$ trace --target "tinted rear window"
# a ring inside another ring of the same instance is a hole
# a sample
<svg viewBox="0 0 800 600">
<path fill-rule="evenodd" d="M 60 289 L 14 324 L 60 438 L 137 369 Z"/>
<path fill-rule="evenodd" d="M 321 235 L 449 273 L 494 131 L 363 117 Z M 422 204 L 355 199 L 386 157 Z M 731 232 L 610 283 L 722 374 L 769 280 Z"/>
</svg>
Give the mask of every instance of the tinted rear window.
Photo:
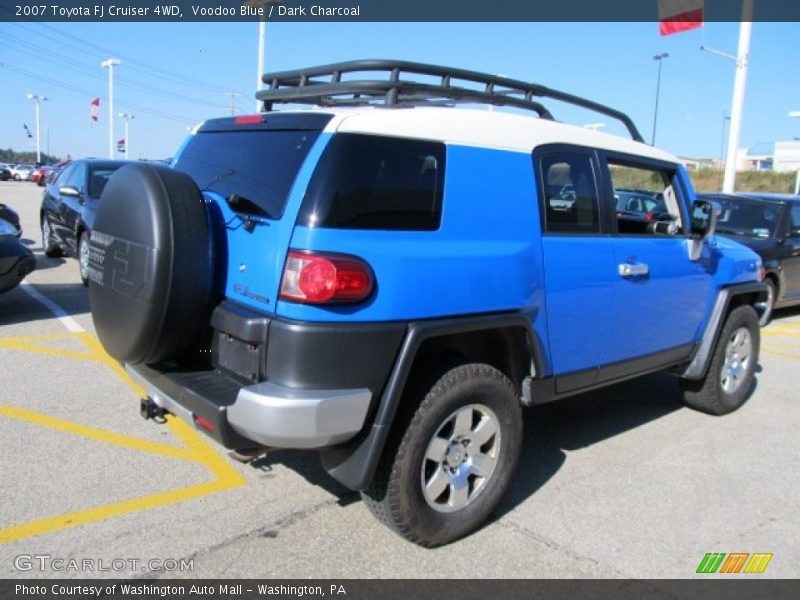
<svg viewBox="0 0 800 600">
<path fill-rule="evenodd" d="M 105 186 L 113 173 L 123 165 L 117 165 L 119 166 L 107 167 L 103 167 L 92 169 L 90 172 L 88 183 L 88 193 L 94 197 L 100 197 Z"/>
<path fill-rule="evenodd" d="M 298 221 L 302 225 L 333 228 L 391 230 L 437 230 L 440 222 L 444 175 L 445 148 L 444 143 L 355 134 L 337 134 L 327 146 L 308 188 Z"/>
<path fill-rule="evenodd" d="M 237 211 L 254 213 L 271 218 L 279 218 L 283 213 L 291 187 L 302 163 L 320 131 L 280 130 L 250 130 L 197 133 L 187 145 L 177 161 L 174 167 L 191 175 L 201 190 L 217 192 L 230 200 L 235 195 L 238 201 L 232 203 Z"/>
</svg>

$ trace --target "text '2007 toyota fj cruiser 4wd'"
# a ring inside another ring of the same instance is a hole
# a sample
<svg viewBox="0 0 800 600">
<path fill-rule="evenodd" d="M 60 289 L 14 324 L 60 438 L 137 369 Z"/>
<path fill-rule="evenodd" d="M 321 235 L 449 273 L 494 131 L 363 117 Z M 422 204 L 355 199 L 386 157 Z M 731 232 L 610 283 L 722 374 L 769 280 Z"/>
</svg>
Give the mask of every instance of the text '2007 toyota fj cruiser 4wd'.
<svg viewBox="0 0 800 600">
<path fill-rule="evenodd" d="M 110 179 L 98 208 L 90 253 L 90 299 L 96 330 L 103 344 L 149 391 L 141 406 L 145 417 L 173 413 L 228 447 L 244 453 L 272 448 L 318 449 L 327 473 L 363 495 L 375 515 L 401 535 L 424 546 L 443 545 L 472 531 L 488 518 L 510 486 L 522 443 L 522 405 L 546 402 L 657 370 L 669 369 L 680 377 L 686 404 L 717 415 L 739 408 L 750 391 L 759 350 L 757 299 L 763 293 L 758 256 L 742 246 L 714 236 L 714 204 L 696 201 L 687 174 L 674 157 L 645 145 L 628 116 L 596 103 L 534 84 L 479 73 L 397 61 L 359 61 L 265 75 L 264 113 L 207 121 L 191 135 L 169 168 L 146 164 L 125 165 Z M 624 123 L 634 141 L 558 123 L 537 99 L 547 97 L 600 112 Z M 465 102 L 509 106 L 538 113 L 539 117 L 445 106 Z M 317 103 L 315 109 L 272 112 L 274 103 Z"/>
</svg>

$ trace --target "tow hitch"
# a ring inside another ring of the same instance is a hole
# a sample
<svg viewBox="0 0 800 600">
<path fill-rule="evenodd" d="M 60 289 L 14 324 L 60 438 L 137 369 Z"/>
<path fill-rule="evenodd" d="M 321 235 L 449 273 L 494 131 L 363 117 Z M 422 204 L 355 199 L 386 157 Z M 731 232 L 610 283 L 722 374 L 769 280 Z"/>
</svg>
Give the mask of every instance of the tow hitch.
<svg viewBox="0 0 800 600">
<path fill-rule="evenodd" d="M 150 396 L 140 399 L 140 414 L 145 419 L 152 419 L 157 423 L 162 424 L 166 422 L 165 416 L 167 411 L 156 403 Z"/>
</svg>

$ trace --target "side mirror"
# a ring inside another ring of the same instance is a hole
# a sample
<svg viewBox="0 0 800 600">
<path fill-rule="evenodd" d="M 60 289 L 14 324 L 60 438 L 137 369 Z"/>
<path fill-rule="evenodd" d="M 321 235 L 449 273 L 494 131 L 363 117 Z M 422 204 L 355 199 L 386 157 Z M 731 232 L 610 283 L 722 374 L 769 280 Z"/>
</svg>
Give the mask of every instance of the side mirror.
<svg viewBox="0 0 800 600">
<path fill-rule="evenodd" d="M 703 200 L 696 200 L 692 208 L 690 232 L 690 236 L 694 239 L 701 240 L 708 237 L 714 233 L 718 218 L 721 212 L 721 208 L 719 204 L 715 202 Z"/>
<path fill-rule="evenodd" d="M 76 187 L 72 186 L 63 186 L 59 188 L 59 194 L 63 196 L 75 197 L 79 197 L 80 195 L 79 191 Z"/>
</svg>

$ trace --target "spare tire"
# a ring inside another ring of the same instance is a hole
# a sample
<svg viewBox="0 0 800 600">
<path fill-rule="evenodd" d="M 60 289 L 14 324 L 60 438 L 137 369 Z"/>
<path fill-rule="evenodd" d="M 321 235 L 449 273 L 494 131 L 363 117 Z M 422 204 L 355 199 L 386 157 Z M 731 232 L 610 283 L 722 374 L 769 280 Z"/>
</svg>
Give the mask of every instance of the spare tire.
<svg viewBox="0 0 800 600">
<path fill-rule="evenodd" d="M 209 329 L 209 316 L 215 300 L 213 237 L 202 193 L 188 175 L 164 166 L 134 162 L 122 167 L 111 177 L 99 201 L 90 243 L 89 274 L 89 295 L 92 314 L 97 335 L 109 354 L 120 361 L 133 364 L 158 362 L 177 356 L 195 343 Z"/>
</svg>

